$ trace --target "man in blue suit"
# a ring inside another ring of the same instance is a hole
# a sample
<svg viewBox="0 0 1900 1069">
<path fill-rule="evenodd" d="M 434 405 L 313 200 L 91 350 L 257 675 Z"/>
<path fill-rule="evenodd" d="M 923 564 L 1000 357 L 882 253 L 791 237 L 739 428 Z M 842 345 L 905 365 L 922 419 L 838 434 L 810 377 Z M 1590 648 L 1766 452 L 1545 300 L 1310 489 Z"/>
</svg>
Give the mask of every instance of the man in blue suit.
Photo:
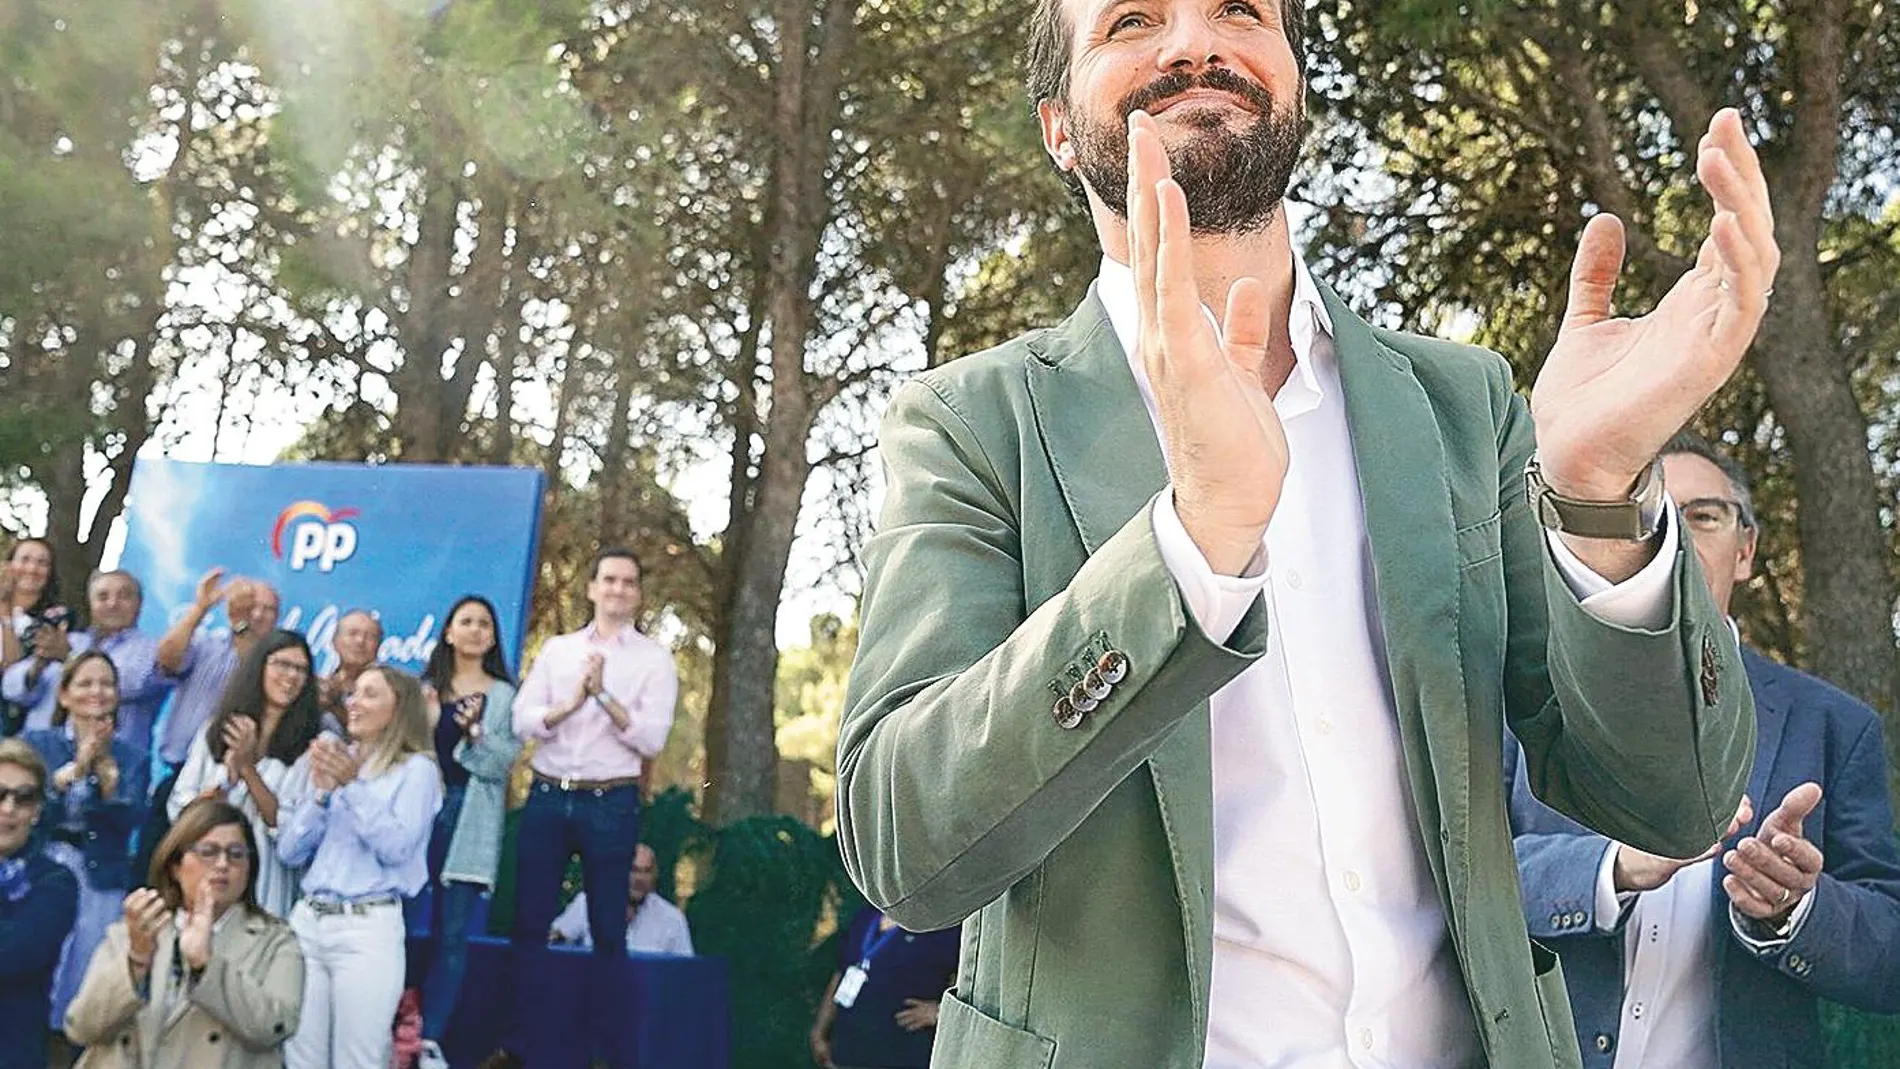
<svg viewBox="0 0 1900 1069">
<path fill-rule="evenodd" d="M 1869 707 L 1818 679 L 1779 665 L 1746 648 L 1741 651 L 1758 712 L 1755 768 L 1727 848 L 1720 842 L 1698 857 L 1679 861 L 1646 854 L 1593 834 L 1535 800 L 1521 768 L 1513 770 L 1512 822 L 1530 934 L 1559 952 L 1587 1068 L 1743 1069 L 1818 1064 L 1823 1059 L 1816 1000 L 1824 998 L 1879 1012 L 1900 1012 L 1900 861 L 1888 797 L 1881 723 Z M 1718 609 L 1727 614 L 1733 587 L 1751 574 L 1758 531 L 1744 471 L 1699 439 L 1684 435 L 1663 450 L 1665 483 L 1689 530 Z M 1774 808 L 1756 825 L 1750 799 Z"/>
</svg>

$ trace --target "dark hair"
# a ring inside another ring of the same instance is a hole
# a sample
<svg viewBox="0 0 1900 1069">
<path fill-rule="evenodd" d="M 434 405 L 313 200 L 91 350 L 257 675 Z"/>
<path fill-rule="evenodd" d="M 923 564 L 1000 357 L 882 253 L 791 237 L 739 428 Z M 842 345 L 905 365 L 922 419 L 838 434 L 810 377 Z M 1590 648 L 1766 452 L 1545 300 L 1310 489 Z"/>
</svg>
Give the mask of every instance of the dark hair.
<svg viewBox="0 0 1900 1069">
<path fill-rule="evenodd" d="M 105 663 L 112 673 L 116 689 L 120 677 L 116 664 L 103 650 L 94 647 L 70 656 L 63 664 L 51 724 L 55 727 L 63 727 L 71 714 L 60 698 L 71 684 L 79 668 L 89 661 L 97 660 Z M 115 727 L 117 722 L 117 705 L 113 712 Z"/>
<path fill-rule="evenodd" d="M 250 854 L 246 879 L 240 902 L 252 915 L 265 915 L 256 898 L 256 889 L 260 860 L 257 840 L 250 821 L 242 811 L 220 797 L 196 799 L 185 807 L 154 850 L 147 875 L 149 885 L 156 889 L 172 910 L 188 909 L 190 905 L 174 871 L 186 852 L 211 831 L 224 826 L 238 826 Z"/>
<path fill-rule="evenodd" d="M 631 562 L 636 570 L 637 578 L 644 579 L 645 569 L 640 560 L 631 549 L 616 546 L 601 549 L 594 557 L 589 574 L 590 580 L 598 579 L 601 565 L 606 561 L 612 559 L 623 559 Z"/>
<path fill-rule="evenodd" d="M 51 542 L 43 537 L 26 537 L 16 541 L 9 550 L 7 559 L 9 563 L 14 560 L 20 548 L 28 544 L 37 544 L 43 547 L 47 552 L 49 560 L 47 580 L 37 600 L 27 608 L 29 615 L 38 616 L 55 605 L 59 594 L 59 575 L 57 554 Z"/>
<path fill-rule="evenodd" d="M 1028 37 L 1020 58 L 1023 67 L 1028 98 L 1033 108 L 1045 100 L 1066 101 L 1069 89 L 1074 33 L 1063 9 L 1064 0 L 1037 0 L 1029 24 Z M 1283 30 L 1301 76 L 1305 75 L 1306 61 L 1303 49 L 1305 37 L 1305 0 L 1279 0 Z"/>
<path fill-rule="evenodd" d="M 434 686 L 441 695 L 446 696 L 451 686 L 455 662 L 455 653 L 446 640 L 448 630 L 456 615 L 465 606 L 471 604 L 479 605 L 488 613 L 495 632 L 495 643 L 482 657 L 482 669 L 489 677 L 513 684 L 514 680 L 507 667 L 505 655 L 502 651 L 498 612 L 490 600 L 480 595 L 470 594 L 462 597 L 453 604 L 441 623 L 441 635 L 436 642 L 422 675 L 422 679 Z"/>
<path fill-rule="evenodd" d="M 1027 41 L 1020 55 L 1028 98 L 1033 111 L 1046 99 L 1067 104 L 1072 64 L 1074 32 L 1064 10 L 1064 0 L 1037 0 L 1030 18 Z M 1305 0 L 1279 0 L 1282 27 L 1301 78 L 1306 74 L 1306 60 L 1303 48 L 1305 37 Z M 1058 168 L 1058 174 L 1074 199 L 1086 206 L 1086 198 L 1080 176 L 1075 172 Z"/>
<path fill-rule="evenodd" d="M 223 762 L 225 752 L 223 728 L 235 716 L 247 716 L 258 722 L 261 730 L 264 706 L 262 689 L 267 657 L 281 650 L 295 647 L 310 658 L 310 650 L 302 635 L 282 629 L 272 629 L 248 654 L 233 673 L 223 692 L 218 709 L 203 729 L 212 759 Z M 264 754 L 288 764 L 300 757 L 320 732 L 322 712 L 318 703 L 314 672 L 306 673 L 299 692 L 285 711 L 276 729 L 264 743 Z"/>
<path fill-rule="evenodd" d="M 1677 433 L 1660 451 L 1659 458 L 1675 455 L 1686 455 L 1698 457 L 1717 467 L 1727 479 L 1739 505 L 1739 522 L 1745 528 L 1756 529 L 1757 522 L 1748 472 L 1738 462 L 1717 450 L 1713 443 L 1691 431 L 1684 430 Z"/>
</svg>

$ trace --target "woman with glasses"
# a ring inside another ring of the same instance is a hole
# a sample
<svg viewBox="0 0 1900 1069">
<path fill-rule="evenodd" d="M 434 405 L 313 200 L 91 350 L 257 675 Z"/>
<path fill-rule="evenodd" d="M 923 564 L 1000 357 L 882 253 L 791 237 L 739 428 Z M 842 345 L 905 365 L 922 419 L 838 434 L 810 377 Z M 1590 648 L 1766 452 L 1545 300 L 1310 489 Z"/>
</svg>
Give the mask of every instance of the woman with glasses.
<svg viewBox="0 0 1900 1069">
<path fill-rule="evenodd" d="M 305 1007 L 300 1027 L 285 1049 L 288 1069 L 383 1069 L 390 1061 L 393 1017 L 405 982 L 405 930 L 401 900 L 420 891 L 427 879 L 426 846 L 444 791 L 434 756 L 429 715 L 418 679 L 386 665 L 376 665 L 360 674 L 346 704 L 349 744 L 327 735 L 311 747 L 313 791 L 300 800 L 286 819 L 278 843 L 284 859 L 306 865 L 303 893 L 290 918 L 305 954 Z"/>
<path fill-rule="evenodd" d="M 249 816 L 260 852 L 254 870 L 257 902 L 272 915 L 287 918 L 298 893 L 298 868 L 281 862 L 276 840 L 282 817 L 310 788 L 309 750 L 323 725 L 309 648 L 300 634 L 274 629 L 249 652 L 233 673 L 216 712 L 195 738 L 166 804 L 174 820 L 191 801 L 219 796 Z"/>
<path fill-rule="evenodd" d="M 60 952 L 76 914 L 78 890 L 74 874 L 45 854 L 34 832 L 42 814 L 47 777 L 46 765 L 36 751 L 22 739 L 0 739 L 0 1069 L 46 1069 L 49 997 Z"/>
<path fill-rule="evenodd" d="M 149 779 L 148 755 L 129 742 L 115 738 L 119 680 L 112 660 L 104 653 L 93 649 L 72 657 L 64 666 L 51 728 L 29 731 L 23 736 L 54 772 L 50 773 L 47 854 L 68 867 L 79 880 L 78 914 L 57 967 L 49 1024 L 57 1029 L 91 959 L 133 881 L 130 862 L 131 835 L 145 819 Z"/>
<path fill-rule="evenodd" d="M 255 899 L 257 847 L 250 816 L 220 799 L 208 799 L 188 805 L 155 850 L 147 887 L 132 891 L 121 903 L 121 915 L 90 962 L 85 981 L 64 1019 L 68 1038 L 87 1049 L 77 1069 L 274 1069 L 283 1065 L 282 1044 L 298 1025 L 302 1004 L 303 960 L 289 925 L 265 912 Z"/>
</svg>

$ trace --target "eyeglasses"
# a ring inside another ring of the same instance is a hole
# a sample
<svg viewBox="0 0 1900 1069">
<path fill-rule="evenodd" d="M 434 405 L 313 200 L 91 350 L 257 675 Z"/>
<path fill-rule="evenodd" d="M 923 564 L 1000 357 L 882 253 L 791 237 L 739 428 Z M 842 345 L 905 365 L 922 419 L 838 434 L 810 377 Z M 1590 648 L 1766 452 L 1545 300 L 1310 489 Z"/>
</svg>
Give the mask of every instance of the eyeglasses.
<svg viewBox="0 0 1900 1069">
<path fill-rule="evenodd" d="M 1738 525 L 1753 526 L 1744 513 L 1742 504 L 1737 500 L 1725 498 L 1698 498 L 1683 503 L 1679 506 L 1681 514 L 1692 533 L 1726 533 Z"/>
<path fill-rule="evenodd" d="M 310 669 L 308 665 L 301 662 L 284 659 L 268 659 L 264 662 L 268 668 L 301 678 L 310 674 Z"/>
<path fill-rule="evenodd" d="M 215 865 L 221 857 L 233 866 L 243 865 L 251 858 L 250 850 L 245 844 L 237 843 L 221 846 L 215 843 L 201 842 L 190 847 L 190 853 L 205 865 Z"/>
<path fill-rule="evenodd" d="M 27 809 L 37 808 L 43 801 L 44 795 L 43 789 L 31 787 L 8 788 L 0 787 L 0 805 L 10 801 L 16 808 Z"/>
</svg>

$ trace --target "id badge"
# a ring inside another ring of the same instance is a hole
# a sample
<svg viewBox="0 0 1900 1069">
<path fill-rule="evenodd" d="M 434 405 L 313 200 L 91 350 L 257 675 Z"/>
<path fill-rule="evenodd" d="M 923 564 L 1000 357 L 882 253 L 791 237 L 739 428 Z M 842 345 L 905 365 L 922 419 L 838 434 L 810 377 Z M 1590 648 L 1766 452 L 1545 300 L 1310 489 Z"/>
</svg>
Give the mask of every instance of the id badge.
<svg viewBox="0 0 1900 1069">
<path fill-rule="evenodd" d="M 860 965 L 853 965 L 846 969 L 838 985 L 833 1001 L 838 1007 L 847 1009 L 853 1006 L 867 978 L 867 971 Z"/>
</svg>

